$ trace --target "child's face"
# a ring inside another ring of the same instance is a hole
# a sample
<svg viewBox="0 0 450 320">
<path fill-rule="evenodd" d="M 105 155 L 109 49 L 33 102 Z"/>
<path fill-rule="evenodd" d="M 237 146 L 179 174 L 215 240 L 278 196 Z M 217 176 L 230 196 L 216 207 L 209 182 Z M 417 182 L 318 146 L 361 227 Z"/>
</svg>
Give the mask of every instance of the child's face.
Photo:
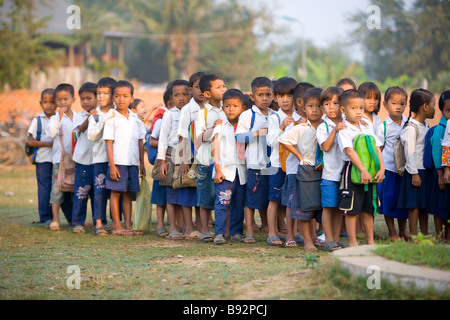
<svg viewBox="0 0 450 320">
<path fill-rule="evenodd" d="M 304 108 L 307 119 L 311 121 L 311 122 L 315 122 L 320 121 L 323 115 L 323 112 L 320 104 L 320 100 L 318 99 L 308 99 L 305 103 L 305 104 Z"/>
<path fill-rule="evenodd" d="M 84 110 L 89 112 L 97 107 L 97 100 L 95 94 L 91 92 L 82 92 L 80 95 L 81 105 Z"/>
<path fill-rule="evenodd" d="M 407 98 L 405 95 L 401 94 L 393 94 L 387 102 L 384 102 L 384 105 L 389 114 L 391 118 L 398 118 L 402 116 L 406 108 L 407 104 Z"/>
<path fill-rule="evenodd" d="M 436 101 L 434 97 L 433 96 L 432 102 L 431 100 L 430 104 L 426 105 L 426 118 L 429 119 L 433 119 L 435 115 L 436 110 L 435 109 Z"/>
<path fill-rule="evenodd" d="M 450 100 L 446 100 L 444 106 L 442 113 L 443 115 L 447 120 L 450 119 Z"/>
<path fill-rule="evenodd" d="M 379 99 L 378 99 L 374 96 L 370 97 L 366 97 L 365 102 L 365 112 L 368 113 L 373 113 L 377 108 L 379 103 Z"/>
<path fill-rule="evenodd" d="M 40 104 L 43 110 L 44 114 L 48 117 L 50 117 L 54 115 L 56 110 L 56 106 L 55 99 L 54 95 L 48 94 L 44 94 L 41 99 Z"/>
<path fill-rule="evenodd" d="M 261 88 L 256 88 L 254 92 L 252 92 L 251 97 L 255 104 L 259 109 L 264 109 L 262 110 L 268 109 L 271 104 L 273 100 L 273 92 L 271 88 L 269 87 L 259 87 Z"/>
<path fill-rule="evenodd" d="M 135 110 L 136 110 L 136 114 L 140 116 L 145 116 L 148 112 L 148 111 L 144 102 L 140 102 L 137 106 Z"/>
<path fill-rule="evenodd" d="M 345 114 L 347 121 L 348 121 L 353 124 L 359 123 L 363 117 L 364 113 L 365 100 L 360 98 L 356 98 L 352 99 L 349 99 L 345 106 L 341 106 L 341 113 Z"/>
<path fill-rule="evenodd" d="M 116 87 L 114 91 L 113 99 L 117 109 L 119 111 L 127 110 L 134 99 L 133 95 L 131 93 L 131 89 L 127 87 Z"/>
<path fill-rule="evenodd" d="M 197 103 L 204 103 L 206 99 L 202 91 L 201 91 L 199 86 L 200 80 L 197 80 L 193 85 L 192 89 L 191 87 L 192 93 L 192 95 L 194 99 Z"/>
<path fill-rule="evenodd" d="M 67 110 L 71 110 L 71 108 L 73 104 L 75 101 L 75 97 L 73 97 L 71 93 L 67 91 L 63 90 L 56 93 L 56 104 L 58 108 L 64 108 Z"/>
<path fill-rule="evenodd" d="M 174 86 L 172 89 L 172 101 L 174 106 L 180 109 L 181 109 L 188 103 L 190 99 L 190 95 L 188 86 L 182 85 L 178 85 L 180 86 Z"/>
<path fill-rule="evenodd" d="M 227 90 L 227 89 L 223 80 L 219 79 L 218 79 L 211 82 L 211 90 L 204 93 L 206 98 L 211 101 L 215 102 L 219 102 L 222 101 L 223 95 Z"/>
<path fill-rule="evenodd" d="M 292 94 L 288 94 L 284 95 L 277 95 L 275 96 L 275 100 L 279 107 L 285 112 L 290 112 L 294 110 L 294 95 Z"/>
<path fill-rule="evenodd" d="M 97 88 L 97 100 L 100 106 L 103 107 L 112 106 L 114 102 L 113 101 L 112 89 L 107 87 L 102 87 L 104 88 Z"/>
<path fill-rule="evenodd" d="M 328 117 L 328 118 L 332 120 L 336 119 L 340 119 L 342 115 L 340 109 L 340 105 L 339 98 L 338 96 L 334 96 L 331 100 L 328 100 L 323 103 L 323 108 L 325 113 Z"/>
<path fill-rule="evenodd" d="M 242 112 L 244 112 L 246 109 L 241 100 L 236 98 L 232 98 L 224 101 L 223 108 L 223 110 L 226 116 L 230 123 L 236 122 L 239 118 Z"/>
</svg>

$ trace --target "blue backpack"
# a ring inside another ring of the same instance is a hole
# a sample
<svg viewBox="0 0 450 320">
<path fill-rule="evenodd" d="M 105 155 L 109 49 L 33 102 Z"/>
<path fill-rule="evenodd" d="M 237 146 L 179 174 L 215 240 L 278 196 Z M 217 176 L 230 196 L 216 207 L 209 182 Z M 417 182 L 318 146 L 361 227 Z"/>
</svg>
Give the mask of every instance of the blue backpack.
<svg viewBox="0 0 450 320">
<path fill-rule="evenodd" d="M 439 126 L 436 126 L 430 129 L 429 129 L 425 137 L 425 145 L 424 149 L 423 162 L 425 169 L 435 169 L 432 152 L 431 138 L 433 137 L 435 129 Z M 442 124 L 439 125 L 445 128 L 447 128 Z"/>
</svg>

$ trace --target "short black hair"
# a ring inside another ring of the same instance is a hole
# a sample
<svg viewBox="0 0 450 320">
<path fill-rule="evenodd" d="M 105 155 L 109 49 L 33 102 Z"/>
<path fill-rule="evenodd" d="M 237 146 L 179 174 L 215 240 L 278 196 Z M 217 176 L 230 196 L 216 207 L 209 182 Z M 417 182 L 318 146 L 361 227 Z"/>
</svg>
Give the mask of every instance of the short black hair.
<svg viewBox="0 0 450 320">
<path fill-rule="evenodd" d="M 58 85 L 55 90 L 55 97 L 56 95 L 56 94 L 62 91 L 65 91 L 70 93 L 72 97 L 75 97 L 75 92 L 74 87 L 70 84 L 63 83 Z"/>
<path fill-rule="evenodd" d="M 378 104 L 375 109 L 373 113 L 378 114 L 380 110 L 381 106 L 381 92 L 379 88 L 375 83 L 371 82 L 364 82 L 359 86 L 358 91 L 362 92 L 365 96 L 368 99 L 372 97 L 374 97 L 378 100 Z"/>
<path fill-rule="evenodd" d="M 442 112 L 444 110 L 445 102 L 450 99 L 450 90 L 446 90 L 448 91 L 443 92 L 440 97 L 439 100 L 439 108 L 441 111 Z"/>
<path fill-rule="evenodd" d="M 306 91 L 315 87 L 313 84 L 305 82 L 300 82 L 302 83 L 298 83 L 294 89 L 294 98 L 295 104 L 300 97 L 303 101 L 303 97 Z"/>
<path fill-rule="evenodd" d="M 134 96 L 134 87 L 129 81 L 123 80 L 119 80 L 121 81 L 117 81 L 113 88 L 112 92 L 114 93 L 117 88 L 126 87 L 130 89 L 131 96 Z"/>
<path fill-rule="evenodd" d="M 110 88 L 112 92 L 117 82 L 115 79 L 108 77 L 103 77 L 105 78 L 101 78 L 97 83 L 97 88 Z"/>
<path fill-rule="evenodd" d="M 295 79 L 288 77 L 284 77 L 279 79 L 274 83 L 274 87 L 273 90 L 275 95 L 279 95 L 282 96 L 290 94 L 294 94 L 294 90 L 298 83 Z"/>
<path fill-rule="evenodd" d="M 173 87 L 180 86 L 185 86 L 189 88 L 191 87 L 189 82 L 185 80 L 176 80 L 172 82 L 171 86 L 170 95 L 172 95 L 173 91 Z"/>
<path fill-rule="evenodd" d="M 320 104 L 322 105 L 327 101 L 329 101 L 334 98 L 333 97 L 337 96 L 340 101 L 341 94 L 345 91 L 341 88 L 336 86 L 331 86 L 322 91 L 320 99 Z"/>
<path fill-rule="evenodd" d="M 343 92 L 343 93 L 341 96 L 341 106 L 345 106 L 348 104 L 349 100 L 356 99 L 361 99 L 365 100 L 365 98 L 364 94 L 359 91 L 355 89 L 351 89 Z"/>
<path fill-rule="evenodd" d="M 257 89 L 265 87 L 269 87 L 273 92 L 273 83 L 269 78 L 265 77 L 258 77 L 254 79 L 251 84 L 251 88 L 253 93 L 256 92 Z"/>
<path fill-rule="evenodd" d="M 251 109 L 253 107 L 254 103 L 254 102 L 251 98 L 249 94 L 244 94 L 244 100 L 243 104 L 245 105 L 247 109 Z"/>
<path fill-rule="evenodd" d="M 206 74 L 202 76 L 199 83 L 199 87 L 202 92 L 203 93 L 207 91 L 211 91 L 211 83 L 214 81 L 219 80 L 223 80 L 222 78 L 215 74 Z"/>
<path fill-rule="evenodd" d="M 352 86 L 354 90 L 357 90 L 357 86 L 355 82 L 350 78 L 342 78 L 344 79 L 340 79 L 337 83 L 336 86 L 340 87 L 345 84 L 347 84 Z"/>
<path fill-rule="evenodd" d="M 304 93 L 303 100 L 304 104 L 306 104 L 308 100 L 315 99 L 320 100 L 323 89 L 319 88 L 312 88 L 308 90 Z"/>
<path fill-rule="evenodd" d="M 225 102 L 226 100 L 231 99 L 239 99 L 242 103 L 244 105 L 245 98 L 243 92 L 237 89 L 230 89 L 225 92 L 222 99 L 225 104 Z"/>
<path fill-rule="evenodd" d="M 136 109 L 138 105 L 142 102 L 144 102 L 140 99 L 136 99 L 138 98 L 134 99 L 132 103 L 130 104 L 129 109 Z"/>
<path fill-rule="evenodd" d="M 163 101 L 165 106 L 167 107 L 170 100 L 171 92 L 168 88 L 167 91 L 166 89 L 163 95 Z"/>
<path fill-rule="evenodd" d="M 81 96 L 82 93 L 87 92 L 93 93 L 95 97 L 97 94 L 97 86 L 95 83 L 89 82 L 85 82 L 80 88 L 78 92 L 79 95 Z"/>
<path fill-rule="evenodd" d="M 50 95 L 54 97 L 55 97 L 55 89 L 51 88 L 48 88 L 44 90 L 41 93 L 41 100 L 42 100 L 44 95 Z"/>
<path fill-rule="evenodd" d="M 206 76 L 206 73 L 204 72 L 199 72 L 192 74 L 189 79 L 190 86 L 193 87 L 195 82 L 196 82 L 201 79 L 205 74 Z"/>
</svg>

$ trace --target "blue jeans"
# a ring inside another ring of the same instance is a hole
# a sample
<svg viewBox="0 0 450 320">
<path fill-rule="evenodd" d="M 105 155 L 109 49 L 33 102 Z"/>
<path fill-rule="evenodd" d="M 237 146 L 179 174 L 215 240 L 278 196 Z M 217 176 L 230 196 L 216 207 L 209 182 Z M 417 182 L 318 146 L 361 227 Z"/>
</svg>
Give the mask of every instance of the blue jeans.
<svg viewBox="0 0 450 320">
<path fill-rule="evenodd" d="M 52 179 L 52 169 L 53 165 L 50 161 L 45 163 L 36 163 L 36 176 L 38 188 L 38 207 L 40 222 L 43 223 L 47 221 L 53 219 L 52 211 L 50 202 L 50 198 Z"/>
<path fill-rule="evenodd" d="M 214 179 L 212 179 L 212 170 L 210 166 L 198 165 L 197 182 L 197 207 L 204 208 L 210 210 L 214 209 L 215 196 L 214 187 Z"/>
<path fill-rule="evenodd" d="M 91 205 L 93 208 L 93 165 L 83 165 L 77 163 L 76 166 L 74 189 L 73 211 L 72 214 L 72 223 L 74 227 L 79 226 L 83 226 L 85 222 L 86 218 L 88 198 L 92 199 L 91 200 Z"/>
<path fill-rule="evenodd" d="M 107 204 L 109 197 L 109 192 L 106 188 L 106 184 L 105 184 L 108 167 L 108 162 L 104 163 L 97 163 L 93 165 L 93 180 L 94 184 L 93 193 L 93 220 L 102 220 L 102 224 L 106 224 L 107 222 L 106 214 Z"/>
<path fill-rule="evenodd" d="M 241 185 L 238 174 L 236 176 L 236 180 L 232 182 L 225 180 L 220 184 L 215 184 L 215 192 L 216 196 L 214 208 L 215 214 L 215 235 L 221 234 L 224 235 L 226 231 L 227 223 L 226 223 L 230 208 L 231 208 L 230 221 L 230 235 L 243 234 L 243 229 L 246 189 L 246 185 Z"/>
</svg>

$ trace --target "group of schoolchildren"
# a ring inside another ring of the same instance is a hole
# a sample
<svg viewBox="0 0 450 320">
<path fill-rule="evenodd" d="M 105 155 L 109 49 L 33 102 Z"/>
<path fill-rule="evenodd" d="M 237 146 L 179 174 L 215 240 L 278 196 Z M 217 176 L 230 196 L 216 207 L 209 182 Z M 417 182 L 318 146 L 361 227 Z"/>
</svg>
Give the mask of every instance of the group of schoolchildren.
<svg viewBox="0 0 450 320">
<path fill-rule="evenodd" d="M 380 90 L 374 83 L 366 82 L 357 87 L 351 79 L 343 79 L 334 86 L 324 89 L 286 77 L 273 81 L 265 77 L 258 77 L 251 83 L 251 93 L 247 95 L 236 89 L 227 90 L 224 80 L 217 75 L 197 72 L 188 79 L 170 82 L 164 94 L 164 107 L 158 110 L 151 123 L 147 123 L 145 104 L 134 97 L 134 87 L 130 82 L 104 78 L 97 83 L 86 83 L 78 90 L 83 111 L 77 114 L 71 109 L 75 100 L 74 88 L 67 84 L 43 91 L 41 98 L 42 113 L 33 121 L 29 130 L 29 145 L 38 148 L 36 162 L 40 220 L 48 223 L 51 230 L 60 230 L 59 210 L 63 210 L 75 233 L 83 233 L 86 221 L 87 203 L 91 199 L 93 219 L 97 235 L 143 235 L 142 231 L 132 229 L 132 203 L 140 189 L 139 180 L 146 175 L 144 156 L 148 154 L 152 167 L 153 182 L 151 202 L 157 208 L 157 234 L 167 239 L 194 239 L 219 245 L 228 242 L 256 243 L 254 232 L 259 229 L 268 232 L 267 244 L 271 246 L 297 247 L 301 242 L 306 250 L 316 250 L 319 245 L 329 252 L 357 244 L 362 233 L 368 244 L 374 244 L 374 217 L 379 213 L 384 215 L 391 241 L 408 240 L 407 229 L 408 220 L 410 235 L 418 235 L 418 223 L 423 234 L 428 234 L 428 213 L 434 214 L 436 231 L 443 239 L 449 240 L 450 178 L 450 127 L 446 127 L 450 114 L 450 91 L 441 94 L 438 104 L 443 116 L 439 125 L 430 130 L 426 120 L 434 118 L 436 101 L 433 93 L 423 89 L 416 90 L 409 96 L 401 87 L 391 87 L 385 93 L 383 102 Z M 58 189 L 57 180 L 62 150 L 73 155 L 76 166 L 74 193 L 68 194 Z M 196 185 L 177 187 L 164 183 L 176 170 L 179 179 L 194 174 Z M 401 172 L 396 162 L 398 150 L 402 150 L 405 160 Z M 378 116 L 382 106 L 390 114 L 383 123 Z M 107 200 L 110 204 L 111 227 L 107 227 Z M 256 209 L 261 217 L 262 226 L 258 227 L 255 220 Z M 409 100 L 410 117 L 403 116 Z M 169 231 L 164 227 L 166 212 Z M 344 232 L 349 244 L 341 240 Z M 324 236 L 318 237 L 318 225 Z M 363 141 L 361 149 L 356 140 Z M 398 219 L 398 233 L 394 220 Z"/>
</svg>

